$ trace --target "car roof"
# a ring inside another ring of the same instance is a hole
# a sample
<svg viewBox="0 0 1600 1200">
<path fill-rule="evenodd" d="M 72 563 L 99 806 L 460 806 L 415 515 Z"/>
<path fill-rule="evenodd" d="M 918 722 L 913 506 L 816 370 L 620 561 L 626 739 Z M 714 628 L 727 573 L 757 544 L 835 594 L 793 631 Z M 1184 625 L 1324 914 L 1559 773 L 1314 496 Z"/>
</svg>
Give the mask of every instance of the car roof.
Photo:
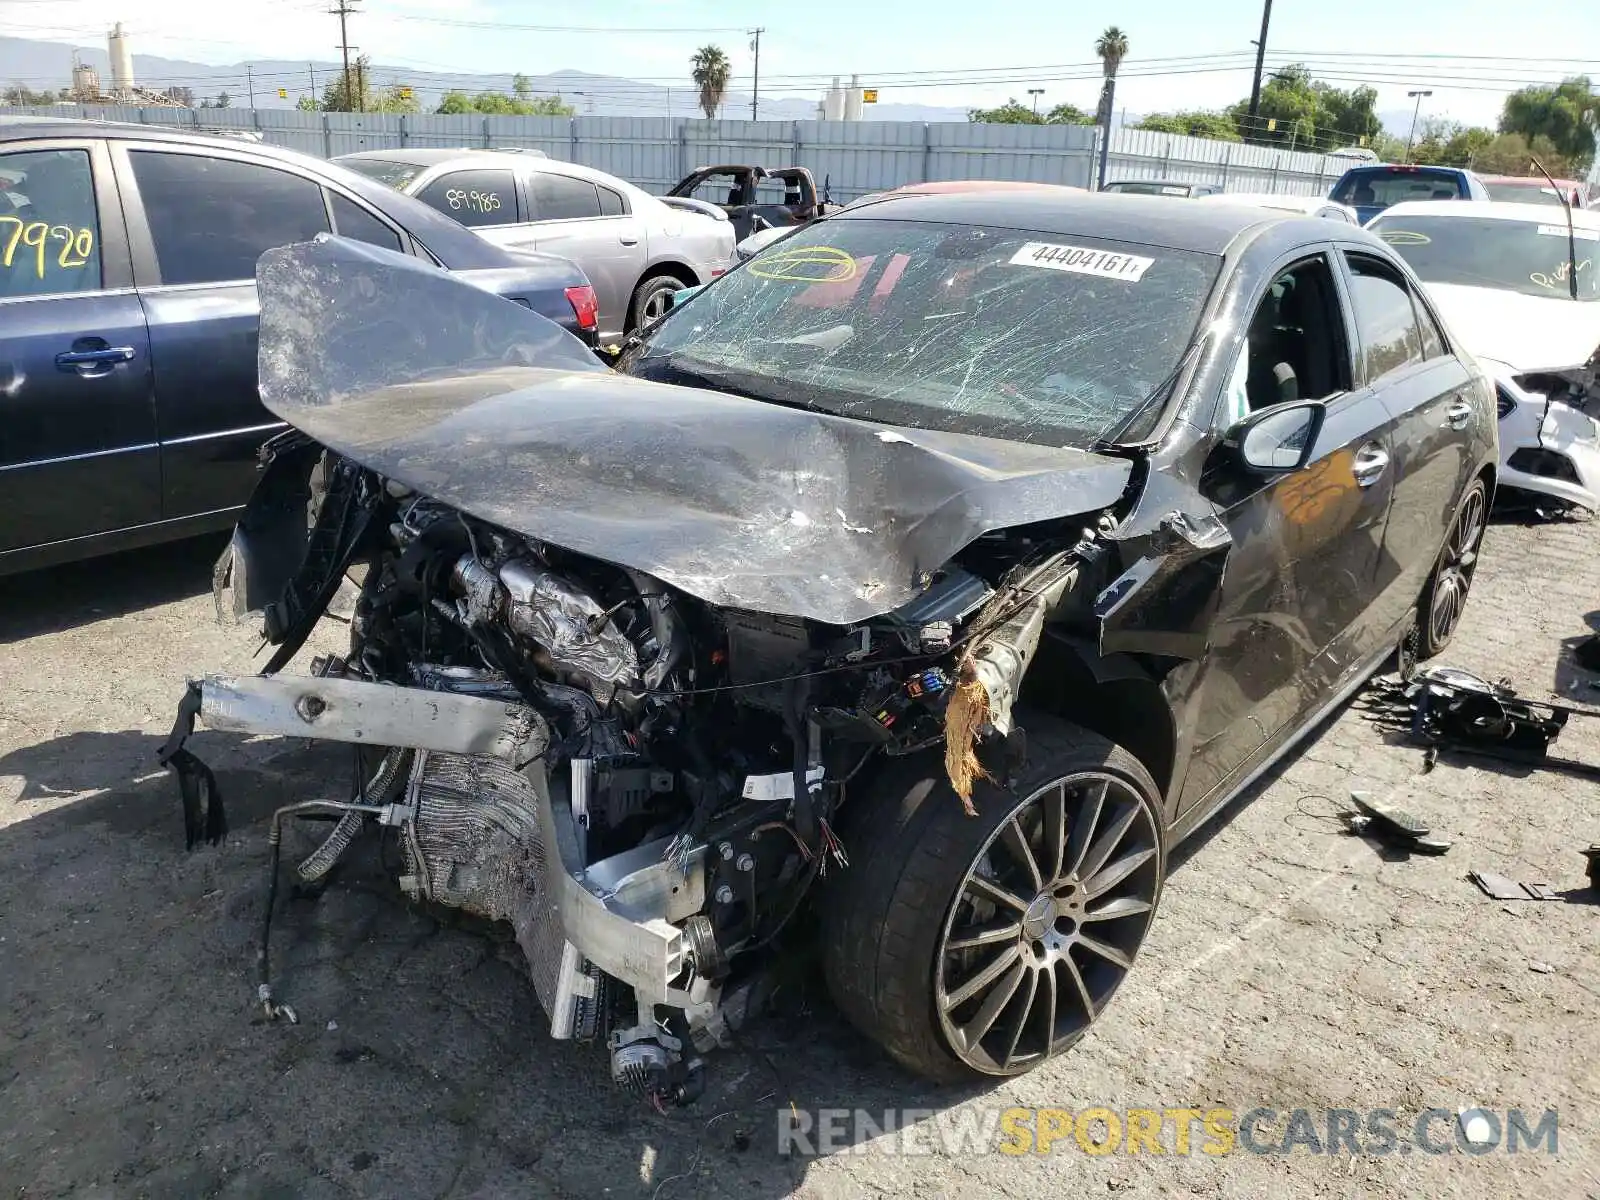
<svg viewBox="0 0 1600 1200">
<path fill-rule="evenodd" d="M 1469 202 L 1407 201 L 1389 207 L 1380 215 L 1383 219 L 1419 215 L 1431 217 L 1494 219 L 1536 223 L 1541 225 L 1564 224 L 1565 220 L 1558 207 L 1548 204 L 1529 204 L 1501 201 Z M 1600 212 L 1575 207 L 1571 209 L 1574 226 L 1584 229 L 1600 230 Z"/>
<path fill-rule="evenodd" d="M 467 168 L 508 167 L 508 156 L 504 151 L 491 149 L 397 148 L 382 150 L 361 151 L 335 157 L 332 161 L 337 164 L 351 160 L 381 161 L 414 165 L 425 168 L 452 166 Z M 537 170 L 602 184 L 615 190 L 626 192 L 636 204 L 654 199 L 645 192 L 626 180 L 592 167 L 546 156 L 510 155 L 515 160 L 537 162 Z"/>
<path fill-rule="evenodd" d="M 1216 186 L 1188 180 L 1137 178 L 1126 178 L 1108 181 L 1106 188 L 1131 184 L 1149 186 L 1182 187 L 1193 187 Z"/>
<path fill-rule="evenodd" d="M 1063 189 L 1049 191 L 979 191 L 949 194 L 887 194 L 870 204 L 842 209 L 828 220 L 883 219 L 1017 228 L 1050 236 L 1099 238 L 1216 255 L 1222 255 L 1243 233 L 1269 225 L 1303 222 L 1309 241 L 1327 238 L 1326 221 L 1281 210 L 1223 205 L 1176 204 L 1164 197 L 1083 192 Z"/>
</svg>

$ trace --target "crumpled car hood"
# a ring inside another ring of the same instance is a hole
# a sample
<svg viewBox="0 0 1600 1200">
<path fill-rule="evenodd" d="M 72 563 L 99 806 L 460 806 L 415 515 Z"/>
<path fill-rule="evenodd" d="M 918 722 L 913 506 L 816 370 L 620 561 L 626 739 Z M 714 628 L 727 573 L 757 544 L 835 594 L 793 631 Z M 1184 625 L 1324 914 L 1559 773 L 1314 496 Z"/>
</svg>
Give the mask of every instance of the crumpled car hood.
<svg viewBox="0 0 1600 1200">
<path fill-rule="evenodd" d="M 986 531 L 1098 511 L 1117 501 L 1129 483 L 1131 462 L 1081 451 L 876 424 L 617 374 L 556 324 L 410 258 L 325 235 L 315 241 L 268 251 L 259 262 L 261 391 L 266 408 L 329 448 L 425 495 L 519 534 L 647 573 L 714 605 L 850 624 L 893 610 L 917 595 L 924 577 Z"/>
</svg>

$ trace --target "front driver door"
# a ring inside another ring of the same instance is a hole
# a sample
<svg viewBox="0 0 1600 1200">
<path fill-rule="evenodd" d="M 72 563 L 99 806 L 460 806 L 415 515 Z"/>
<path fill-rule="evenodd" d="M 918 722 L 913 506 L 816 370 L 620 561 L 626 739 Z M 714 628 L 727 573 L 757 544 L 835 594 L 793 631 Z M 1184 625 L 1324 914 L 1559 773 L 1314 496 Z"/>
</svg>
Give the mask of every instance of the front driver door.
<svg viewBox="0 0 1600 1200">
<path fill-rule="evenodd" d="M 1370 608 L 1392 492 L 1390 416 L 1371 390 L 1353 390 L 1353 363 L 1346 311 L 1328 254 L 1320 253 L 1281 264 L 1253 308 L 1247 339 L 1219 412 L 1224 427 L 1293 395 L 1326 402 L 1326 416 L 1309 464 L 1297 471 L 1267 476 L 1248 472 L 1221 450 L 1201 485 L 1233 537 L 1210 646 L 1194 691 L 1192 748 L 1179 813 L 1232 785 L 1283 732 L 1318 707 L 1336 681 L 1342 649 Z"/>
</svg>

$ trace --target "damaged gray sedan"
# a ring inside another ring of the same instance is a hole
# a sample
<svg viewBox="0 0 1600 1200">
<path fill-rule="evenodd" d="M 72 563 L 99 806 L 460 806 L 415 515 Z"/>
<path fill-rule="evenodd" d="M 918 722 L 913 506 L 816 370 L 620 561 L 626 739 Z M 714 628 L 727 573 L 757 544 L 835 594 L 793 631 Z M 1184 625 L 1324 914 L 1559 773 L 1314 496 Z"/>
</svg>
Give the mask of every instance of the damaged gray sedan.
<svg viewBox="0 0 1600 1200">
<path fill-rule="evenodd" d="M 275 652 L 262 675 L 193 682 L 163 757 L 179 777 L 191 845 L 226 832 L 215 779 L 187 743 L 194 726 L 354 743 L 357 776 L 274 816 L 275 855 L 285 818 L 314 812 L 337 821 L 297 874 L 322 881 L 354 839 L 377 829 L 399 838 L 407 894 L 511 923 L 556 1038 L 602 1041 L 618 1083 L 661 1104 L 694 1096 L 705 1056 L 759 1009 L 769 969 L 815 926 L 831 993 L 847 1017 L 909 1068 L 938 1080 L 1020 1074 L 1071 1046 L 1105 1009 L 1151 928 L 1170 850 L 1405 644 L 1427 657 L 1448 643 L 1471 585 L 1496 463 L 1492 387 L 1434 318 L 1407 268 L 1376 237 L 1285 214 L 1093 195 L 980 194 L 894 197 L 818 221 L 716 282 L 644 333 L 610 370 L 555 325 L 407 259 L 329 237 L 268 253 L 260 262 L 262 397 L 293 429 L 265 448 L 261 483 L 217 572 L 219 606 L 260 616 Z M 347 655 L 320 659 L 310 676 L 282 675 L 347 575 L 360 582 Z M 263 947 L 262 1004 L 278 1013 Z"/>
</svg>

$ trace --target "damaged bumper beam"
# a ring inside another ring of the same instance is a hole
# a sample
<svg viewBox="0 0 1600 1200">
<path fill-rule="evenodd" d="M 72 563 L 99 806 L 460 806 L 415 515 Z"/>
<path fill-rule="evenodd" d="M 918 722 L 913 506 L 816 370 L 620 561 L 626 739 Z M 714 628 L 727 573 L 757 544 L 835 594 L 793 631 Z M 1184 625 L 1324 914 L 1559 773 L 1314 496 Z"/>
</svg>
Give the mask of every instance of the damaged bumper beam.
<svg viewBox="0 0 1600 1200">
<path fill-rule="evenodd" d="M 704 846 L 694 846 L 685 865 L 665 862 L 666 839 L 593 863 L 584 863 L 579 825 L 573 816 L 569 780 L 551 781 L 542 759 L 551 735 L 543 718 L 531 708 L 480 697 L 336 677 L 214 676 L 192 683 L 184 705 L 208 728 L 242 733 L 317 738 L 328 741 L 497 758 L 526 778 L 536 799 L 542 870 L 528 883 L 540 905 L 557 918 L 565 938 L 556 993 L 549 1006 L 554 1037 L 572 1037 L 572 989 L 584 987 L 573 962 L 584 960 L 635 990 L 642 1001 L 693 1009 L 705 1001 L 674 988 L 687 961 L 687 947 L 678 923 L 701 909 L 705 903 Z M 183 711 L 163 761 L 180 754 L 205 771 L 184 746 Z"/>
</svg>

